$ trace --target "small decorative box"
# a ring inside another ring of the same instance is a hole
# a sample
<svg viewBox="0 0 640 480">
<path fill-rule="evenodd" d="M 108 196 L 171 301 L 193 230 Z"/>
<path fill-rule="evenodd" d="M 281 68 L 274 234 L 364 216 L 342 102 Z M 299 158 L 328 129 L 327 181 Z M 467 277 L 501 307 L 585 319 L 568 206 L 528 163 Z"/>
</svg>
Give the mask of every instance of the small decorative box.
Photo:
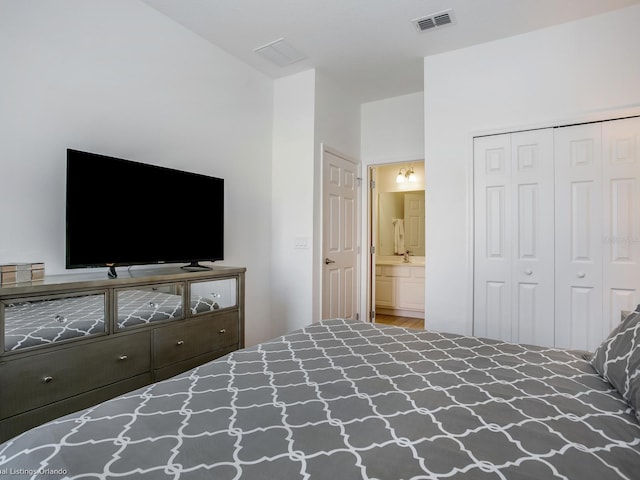
<svg viewBox="0 0 640 480">
<path fill-rule="evenodd" d="M 8 285 L 33 281 L 34 280 L 42 280 L 44 277 L 44 263 L 14 263 L 12 264 L 4 264 L 0 265 L 0 285 Z"/>
</svg>

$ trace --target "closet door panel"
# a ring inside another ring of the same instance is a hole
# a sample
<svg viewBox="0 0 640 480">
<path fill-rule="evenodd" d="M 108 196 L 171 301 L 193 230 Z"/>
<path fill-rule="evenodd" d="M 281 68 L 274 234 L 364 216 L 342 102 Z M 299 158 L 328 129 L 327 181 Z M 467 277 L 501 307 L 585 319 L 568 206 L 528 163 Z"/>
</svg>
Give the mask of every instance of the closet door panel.
<svg viewBox="0 0 640 480">
<path fill-rule="evenodd" d="M 554 163 L 553 134 L 552 129 L 545 129 L 511 134 L 512 166 L 511 184 L 512 188 L 512 206 L 513 244 L 512 275 L 513 288 L 512 297 L 513 341 L 546 346 L 554 346 L 554 308 L 552 300 L 554 293 Z"/>
<path fill-rule="evenodd" d="M 474 142 L 474 234 L 476 240 L 474 246 L 474 335 L 510 341 L 512 337 L 511 324 L 511 239 L 511 187 L 510 183 L 511 169 L 510 135 L 498 135 L 488 137 L 476 138 Z"/>
<path fill-rule="evenodd" d="M 634 310 L 636 305 L 640 302 L 640 124 L 640 117 L 606 122 L 603 123 L 603 210 L 609 213 L 603 225 L 604 299 L 604 318 L 602 334 L 603 339 L 620 320 L 622 311 Z"/>
<path fill-rule="evenodd" d="M 555 129 L 555 343 L 556 347 L 592 350 L 601 342 L 601 321 L 603 304 L 602 261 L 602 181 L 601 124 L 589 124 Z"/>
</svg>

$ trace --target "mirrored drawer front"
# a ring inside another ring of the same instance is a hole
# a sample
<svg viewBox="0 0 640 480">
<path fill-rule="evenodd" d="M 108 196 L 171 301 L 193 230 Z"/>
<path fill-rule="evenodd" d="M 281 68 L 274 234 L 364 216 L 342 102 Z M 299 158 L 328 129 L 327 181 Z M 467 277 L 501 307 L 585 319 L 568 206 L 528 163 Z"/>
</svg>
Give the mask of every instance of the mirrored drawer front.
<svg viewBox="0 0 640 480">
<path fill-rule="evenodd" d="M 117 327 L 120 329 L 164 320 L 179 319 L 184 317 L 183 306 L 183 299 L 184 283 L 173 283 L 140 287 L 117 290 Z"/>
<path fill-rule="evenodd" d="M 143 373 L 150 371 L 151 360 L 149 331 L 145 331 L 131 335 L 123 335 L 119 338 L 108 338 L 85 345 L 80 345 L 51 352 L 31 355 L 6 362 L 0 366 L 0 413 L 1 418 L 29 410 Z"/>
<path fill-rule="evenodd" d="M 161 368 L 167 365 L 216 350 L 229 345 L 236 345 L 238 341 L 238 312 L 230 312 L 222 315 L 190 321 L 183 325 L 173 325 L 155 330 L 154 336 L 156 359 L 154 368 Z"/>
<path fill-rule="evenodd" d="M 38 299 L 34 300 L 28 299 L 13 300 L 3 302 L 5 327 L 5 351 L 14 351 L 23 348 L 49 344 L 78 337 L 82 337 L 105 332 L 105 293 L 59 298 Z"/>
<path fill-rule="evenodd" d="M 237 278 L 230 278 L 228 279 L 222 279 L 200 282 L 192 282 L 190 288 L 190 306 L 192 314 L 196 314 L 213 311 L 224 308 L 232 307 L 237 305 Z"/>
</svg>

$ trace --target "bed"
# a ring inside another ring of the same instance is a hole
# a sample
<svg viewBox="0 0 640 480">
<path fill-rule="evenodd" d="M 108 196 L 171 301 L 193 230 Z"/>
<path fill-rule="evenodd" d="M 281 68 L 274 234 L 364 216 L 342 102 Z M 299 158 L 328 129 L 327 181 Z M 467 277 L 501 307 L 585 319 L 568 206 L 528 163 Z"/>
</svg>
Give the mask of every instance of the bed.
<svg viewBox="0 0 640 480">
<path fill-rule="evenodd" d="M 105 301 L 103 293 L 81 296 L 9 303 L 5 307 L 5 350 L 10 351 L 22 348 L 37 346 L 103 332 L 105 331 L 104 313 L 105 309 Z M 117 305 L 118 316 L 117 324 L 120 329 L 147 323 L 183 317 L 183 295 L 152 290 L 130 289 L 119 291 Z M 190 304 L 191 313 L 196 314 L 219 309 L 218 303 L 212 298 L 194 295 Z"/>
<path fill-rule="evenodd" d="M 598 374 L 587 357 L 580 352 L 513 344 L 471 337 L 335 319 L 322 321 L 273 340 L 235 352 L 177 376 L 40 426 L 0 445 L 0 472 L 12 472 L 26 478 L 235 479 L 574 479 L 638 479 L 640 470 L 640 426 L 632 408 L 614 386 Z"/>
</svg>

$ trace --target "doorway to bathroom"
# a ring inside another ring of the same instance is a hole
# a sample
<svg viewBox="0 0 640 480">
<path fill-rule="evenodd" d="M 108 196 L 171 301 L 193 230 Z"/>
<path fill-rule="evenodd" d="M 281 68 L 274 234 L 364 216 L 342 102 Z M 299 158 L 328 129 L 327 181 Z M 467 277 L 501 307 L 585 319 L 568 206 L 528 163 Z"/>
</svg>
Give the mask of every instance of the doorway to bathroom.
<svg viewBox="0 0 640 480">
<path fill-rule="evenodd" d="M 369 183 L 368 234 L 370 242 L 369 255 L 369 320 L 375 322 L 424 329 L 425 309 L 425 193 L 424 160 L 417 161 L 369 166 Z"/>
</svg>

